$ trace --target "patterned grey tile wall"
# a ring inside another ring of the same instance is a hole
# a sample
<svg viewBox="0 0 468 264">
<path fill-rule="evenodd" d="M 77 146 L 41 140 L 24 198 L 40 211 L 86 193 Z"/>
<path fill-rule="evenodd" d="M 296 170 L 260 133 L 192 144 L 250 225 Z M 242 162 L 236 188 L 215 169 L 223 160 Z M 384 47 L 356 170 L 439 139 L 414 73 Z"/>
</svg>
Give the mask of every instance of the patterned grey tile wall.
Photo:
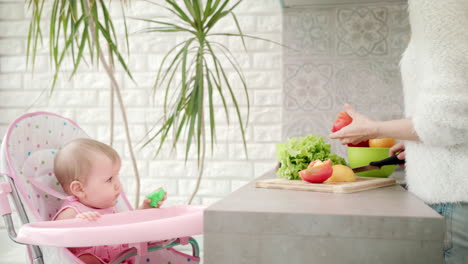
<svg viewBox="0 0 468 264">
<path fill-rule="evenodd" d="M 399 70 L 399 60 L 409 40 L 410 34 L 406 3 L 359 5 L 313 6 L 283 9 L 283 41 L 289 48 L 284 48 L 283 57 L 284 104 L 283 111 L 283 139 L 298 136 L 304 136 L 310 133 L 327 137 L 338 112 L 342 111 L 344 103 L 349 103 L 362 113 L 376 119 L 387 120 L 401 117 L 403 113 L 403 102 L 401 82 Z M 335 142 L 332 149 L 342 155 L 346 155 L 346 149 Z"/>
</svg>

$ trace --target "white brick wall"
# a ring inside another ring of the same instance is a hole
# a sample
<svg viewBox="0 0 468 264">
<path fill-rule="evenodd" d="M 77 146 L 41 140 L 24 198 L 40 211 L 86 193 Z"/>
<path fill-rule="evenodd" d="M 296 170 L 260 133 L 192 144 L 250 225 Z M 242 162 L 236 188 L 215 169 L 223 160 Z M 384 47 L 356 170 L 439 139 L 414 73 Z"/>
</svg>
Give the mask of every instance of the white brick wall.
<svg viewBox="0 0 468 264">
<path fill-rule="evenodd" d="M 58 113 L 74 120 L 93 137 L 104 142 L 109 142 L 109 81 L 102 68 L 88 68 L 83 65 L 72 81 L 68 81 L 70 67 L 66 66 L 53 94 L 48 96 L 52 75 L 48 60 L 48 16 L 44 16 L 44 46 L 39 50 L 34 74 L 26 66 L 26 39 L 30 15 L 23 0 L 0 0 L 0 136 L 4 135 L 8 124 L 21 114 L 40 110 Z M 251 109 L 249 125 L 246 132 L 249 156 L 246 161 L 236 117 L 232 110 L 230 127 L 224 119 L 224 110 L 218 109 L 218 143 L 215 147 L 213 156 L 208 155 L 204 178 L 194 203 L 208 205 L 220 199 L 275 166 L 274 144 L 281 139 L 282 86 L 281 74 L 281 47 L 257 40 L 246 40 L 248 53 L 244 52 L 241 41 L 225 37 L 218 39 L 231 49 L 243 68 L 249 89 Z M 129 63 L 137 84 L 133 83 L 117 66 L 117 79 L 122 88 L 140 172 L 143 195 L 160 186 L 169 191 L 168 205 L 186 202 L 194 187 L 197 173 L 195 160 L 191 158 L 185 166 L 183 142 L 176 153 L 170 154 L 169 148 L 154 160 L 154 146 L 140 150 L 143 136 L 159 117 L 162 111 L 160 105 L 152 105 L 151 90 L 159 64 L 165 52 L 182 39 L 180 35 L 164 35 L 132 34 L 130 38 L 131 52 Z M 279 0 L 245 0 L 237 9 L 238 19 L 245 33 L 267 38 L 277 41 L 281 40 L 281 12 Z M 130 199 L 134 200 L 134 179 L 119 110 L 115 109 L 116 121 L 115 147 L 124 160 L 121 176 Z M 161 11 L 142 1 L 133 0 L 128 16 L 149 16 L 160 15 Z M 111 10 L 117 27 L 122 26 L 122 17 L 117 6 Z M 130 33 L 140 29 L 145 25 L 140 21 L 128 20 Z M 235 30 L 234 24 L 229 22 L 219 26 L 223 30 Z M 239 92 L 242 111 L 246 112 L 246 103 Z M 7 253 L 0 249 L 0 260 Z M 235 89 L 243 89 L 238 82 Z M 0 231 L 4 228 L 2 220 Z"/>
</svg>

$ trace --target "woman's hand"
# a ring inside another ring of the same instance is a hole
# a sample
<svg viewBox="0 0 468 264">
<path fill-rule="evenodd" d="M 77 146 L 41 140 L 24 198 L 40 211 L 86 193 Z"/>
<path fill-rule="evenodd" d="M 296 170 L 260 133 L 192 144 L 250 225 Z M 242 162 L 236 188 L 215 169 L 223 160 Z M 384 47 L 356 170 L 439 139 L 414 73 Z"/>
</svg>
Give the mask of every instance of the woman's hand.
<svg viewBox="0 0 468 264">
<path fill-rule="evenodd" d="M 378 122 L 374 121 L 359 113 L 354 110 L 350 105 L 346 104 L 344 108 L 348 115 L 353 119 L 351 123 L 340 130 L 334 133 L 330 134 L 330 139 L 340 139 L 341 144 L 357 144 L 361 142 L 369 139 L 378 138 Z"/>
<path fill-rule="evenodd" d="M 85 212 L 77 214 L 75 217 L 76 218 L 86 219 L 90 221 L 94 221 L 101 217 L 101 214 L 97 212 L 89 211 L 90 212 Z"/>
<path fill-rule="evenodd" d="M 147 198 L 144 199 L 142 205 L 138 208 L 139 210 L 144 209 L 160 208 L 164 202 L 167 198 L 167 192 L 165 192 L 164 198 L 160 201 L 159 201 L 157 206 L 155 207 L 150 206 L 149 204 L 151 201 L 151 199 Z"/>
<path fill-rule="evenodd" d="M 405 154 L 405 149 L 404 142 L 400 142 L 394 145 L 394 146 L 390 148 L 389 153 L 390 151 L 390 156 L 392 156 L 398 153 L 397 158 L 401 160 L 405 160 L 406 155 Z M 399 165 L 401 168 L 405 168 L 405 164 L 401 164 Z"/>
</svg>

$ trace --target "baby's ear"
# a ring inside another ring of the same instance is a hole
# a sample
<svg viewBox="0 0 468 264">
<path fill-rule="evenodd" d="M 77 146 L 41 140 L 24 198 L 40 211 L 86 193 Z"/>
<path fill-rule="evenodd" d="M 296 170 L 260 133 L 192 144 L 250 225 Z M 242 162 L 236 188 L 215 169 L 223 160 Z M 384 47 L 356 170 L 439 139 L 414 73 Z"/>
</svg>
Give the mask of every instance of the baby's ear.
<svg viewBox="0 0 468 264">
<path fill-rule="evenodd" d="M 70 192 L 75 196 L 79 198 L 83 198 L 85 194 L 84 191 L 83 186 L 81 182 L 74 180 L 76 181 L 71 182 L 70 185 Z"/>
</svg>

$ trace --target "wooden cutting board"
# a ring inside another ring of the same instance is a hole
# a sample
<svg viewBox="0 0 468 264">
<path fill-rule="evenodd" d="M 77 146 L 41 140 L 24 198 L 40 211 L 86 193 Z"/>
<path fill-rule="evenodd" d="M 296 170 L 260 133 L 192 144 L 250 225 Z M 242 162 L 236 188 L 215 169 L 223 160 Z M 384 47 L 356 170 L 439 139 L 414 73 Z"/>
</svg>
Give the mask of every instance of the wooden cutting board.
<svg viewBox="0 0 468 264">
<path fill-rule="evenodd" d="M 354 182 L 334 182 L 319 184 L 310 183 L 300 180 L 290 180 L 277 178 L 271 179 L 258 180 L 255 185 L 257 188 L 280 189 L 289 190 L 312 191 L 320 192 L 343 193 L 350 193 L 373 189 L 388 186 L 394 185 L 396 183 L 395 179 L 389 178 L 356 177 L 358 181 Z"/>
</svg>

